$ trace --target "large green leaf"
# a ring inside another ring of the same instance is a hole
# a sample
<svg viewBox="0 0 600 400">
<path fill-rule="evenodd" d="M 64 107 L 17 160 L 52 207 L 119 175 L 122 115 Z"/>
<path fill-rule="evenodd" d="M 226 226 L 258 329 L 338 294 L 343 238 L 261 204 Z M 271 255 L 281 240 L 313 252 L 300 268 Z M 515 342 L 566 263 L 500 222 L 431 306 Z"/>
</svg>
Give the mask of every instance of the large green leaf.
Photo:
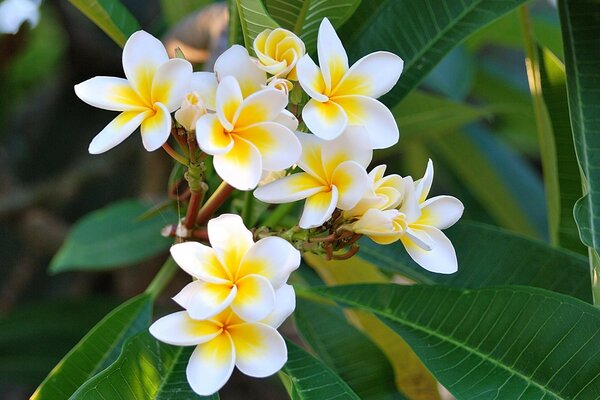
<svg viewBox="0 0 600 400">
<path fill-rule="evenodd" d="M 136 31 L 140 29 L 139 23 L 127 9 L 123 6 L 119 0 L 68 0 L 91 20 L 120 46 L 123 47 L 128 37 Z"/>
<path fill-rule="evenodd" d="M 399 55 L 404 61 L 404 71 L 396 87 L 382 100 L 390 106 L 395 105 L 415 87 L 446 54 L 471 34 L 525 2 L 526 0 L 426 0 L 417 1 L 409 0 L 371 0 L 362 2 L 352 18 L 345 25 L 341 33 L 346 48 L 349 52 L 350 58 L 355 60 L 375 50 L 387 50 Z"/>
<path fill-rule="evenodd" d="M 108 206 L 84 217 L 75 224 L 65 242 L 53 259 L 50 266 L 50 271 L 54 273 L 75 269 L 88 270 L 115 268 L 139 262 L 165 251 L 172 244 L 172 240 L 161 235 L 160 230 L 166 225 L 177 221 L 177 215 L 171 210 L 162 211 L 160 215 L 145 219 L 140 218 L 152 205 L 146 202 L 137 200 L 126 200 Z"/>
<path fill-rule="evenodd" d="M 358 257 L 363 259 L 386 271 L 403 275 L 419 283 L 447 285 L 468 288 L 480 288 L 506 284 L 533 286 L 566 294 L 591 302 L 589 271 L 585 258 L 575 253 L 551 247 L 547 244 L 518 235 L 487 225 L 470 222 L 462 222 L 445 231 L 456 249 L 459 266 L 458 273 L 447 275 L 431 273 L 418 266 L 408 255 L 400 242 L 385 246 L 380 246 L 367 239 L 363 239 Z"/>
<path fill-rule="evenodd" d="M 600 146 L 600 79 L 600 53 L 597 39 L 600 35 L 600 1 L 596 0 L 564 1 L 560 0 L 559 5 L 560 17 L 564 40 L 569 108 L 576 152 L 582 172 L 585 178 L 584 189 L 585 196 L 579 201 L 576 213 L 577 221 L 582 239 L 589 239 L 586 244 L 591 248 L 590 260 L 592 264 L 593 282 L 598 282 L 600 278 L 600 264 L 598 263 L 600 250 L 600 154 L 598 150 Z M 600 287 L 594 283 L 594 297 L 596 302 L 600 302 Z"/>
<path fill-rule="evenodd" d="M 237 10 L 243 34 L 245 46 L 252 55 L 253 53 L 253 43 L 256 36 L 266 29 L 274 29 L 279 27 L 279 25 L 267 12 L 261 0 L 235 0 L 237 6 Z"/>
<path fill-rule="evenodd" d="M 486 289 L 457 289 L 440 286 L 403 286 L 391 285 L 363 285 L 313 289 L 317 293 L 349 306 L 373 312 L 406 340 L 441 383 L 459 399 L 594 399 L 600 397 L 600 352 L 597 345 L 600 335 L 600 310 L 577 299 L 539 289 L 520 287 L 505 287 Z"/>
<path fill-rule="evenodd" d="M 323 18 L 327 17 L 336 28 L 342 25 L 353 13 L 360 4 L 360 0 L 265 0 L 266 7 L 271 16 L 283 27 L 296 33 L 304 42 L 308 53 L 316 51 L 316 42 L 319 26 Z"/>
<path fill-rule="evenodd" d="M 294 315 L 294 320 L 299 333 L 303 340 L 314 350 L 321 360 L 338 373 L 341 378 L 363 399 L 401 399 L 405 398 L 396 389 L 392 367 L 383 352 L 364 334 L 348 323 L 343 313 L 335 305 L 327 304 L 304 298 L 299 297 Z"/>
<path fill-rule="evenodd" d="M 219 400 L 218 394 L 206 397 L 195 394 L 188 384 L 185 373 L 186 367 L 194 347 L 180 347 L 168 345 L 157 341 L 146 330 L 129 339 L 125 344 L 122 352 L 112 365 L 88 381 L 73 394 L 71 400 L 103 400 L 107 399 L 116 400 L 173 400 L 202 399 Z"/>
<path fill-rule="evenodd" d="M 320 361 L 289 340 L 286 340 L 288 351 L 288 360 L 282 371 L 289 378 L 291 387 L 287 389 L 293 394 L 293 398 L 300 400 L 346 399 L 350 399 L 359 400 L 360 399 L 345 382 L 328 367 Z"/>
<path fill-rule="evenodd" d="M 114 310 L 101 321 L 65 356 L 51 372 L 32 396 L 30 400 L 51 400 L 69 397 L 85 382 L 97 373 L 112 363 L 117 357 L 125 340 L 142 330 L 146 329 L 151 320 L 153 300 L 149 294 L 142 294 L 126 302 Z"/>
</svg>

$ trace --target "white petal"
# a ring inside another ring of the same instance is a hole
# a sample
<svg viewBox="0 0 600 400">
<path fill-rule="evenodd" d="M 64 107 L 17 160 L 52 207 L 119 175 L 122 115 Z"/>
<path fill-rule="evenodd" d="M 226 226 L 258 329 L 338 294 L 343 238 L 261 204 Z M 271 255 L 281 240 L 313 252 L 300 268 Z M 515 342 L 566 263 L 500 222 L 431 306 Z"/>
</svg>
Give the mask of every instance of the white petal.
<svg viewBox="0 0 600 400">
<path fill-rule="evenodd" d="M 287 203 L 303 199 L 329 189 L 323 183 L 306 173 L 297 173 L 280 179 L 258 188 L 254 192 L 254 196 L 261 201 L 268 203 L 275 204 Z"/>
<path fill-rule="evenodd" d="M 230 131 L 233 129 L 233 124 L 234 118 L 243 100 L 242 92 L 238 82 L 234 77 L 228 76 L 221 80 L 217 88 L 216 95 L 216 111 L 219 119 L 225 130 Z"/>
<path fill-rule="evenodd" d="M 425 234 L 431 239 L 431 250 L 428 251 L 423 249 L 412 240 L 410 236 L 406 235 L 401 238 L 403 244 L 411 258 L 422 267 L 430 272 L 446 274 L 451 274 L 457 271 L 458 267 L 455 251 L 451 242 L 439 229 L 429 226 L 415 225 L 411 225 L 410 230 L 418 234 Z"/>
<path fill-rule="evenodd" d="M 402 226 L 398 226 L 394 224 L 394 220 L 400 216 L 399 211 L 394 209 L 382 211 L 374 208 L 368 210 L 359 220 L 354 223 L 352 227 L 354 232 L 365 235 L 375 242 L 384 245 L 392 243 L 400 239 L 403 233 Z"/>
<path fill-rule="evenodd" d="M 153 151 L 159 148 L 168 140 L 171 129 L 171 116 L 168 109 L 162 103 L 155 103 L 155 115 L 147 118 L 143 121 L 141 126 L 142 140 L 144 146 L 147 151 Z"/>
<path fill-rule="evenodd" d="M 215 170 L 221 178 L 236 189 L 245 191 L 254 189 L 257 186 L 263 171 L 261 155 L 259 151 L 254 145 L 238 136 L 234 136 L 234 144 L 230 151 L 224 154 L 215 155 L 213 159 Z"/>
<path fill-rule="evenodd" d="M 236 366 L 243 373 L 249 376 L 256 377 L 264 377 L 272 375 L 281 369 L 287 360 L 287 350 L 285 342 L 279 333 L 273 328 L 267 325 L 259 323 L 248 323 L 231 326 L 228 330 L 234 343 L 236 355 Z"/>
<path fill-rule="evenodd" d="M 200 321 L 191 319 L 186 311 L 181 311 L 166 316 L 159 319 L 150 326 L 149 331 L 156 339 L 168 344 L 180 346 L 189 346 L 207 342 L 216 337 L 220 333 L 221 327 L 210 321 Z"/>
<path fill-rule="evenodd" d="M 207 225 L 209 240 L 221 263 L 224 266 L 231 272 L 233 277 L 236 273 L 242 259 L 247 252 L 254 243 L 252 233 L 245 226 L 240 216 L 233 214 L 223 214 L 218 217 L 210 220 Z"/>
<path fill-rule="evenodd" d="M 362 95 L 374 98 L 377 98 L 390 91 L 397 82 L 403 69 L 403 60 L 395 54 L 381 51 L 370 54 L 360 59 L 351 67 L 335 89 L 332 96 L 353 95 Z"/>
<path fill-rule="evenodd" d="M 451 196 L 437 196 L 423 202 L 421 206 L 421 216 L 418 221 L 418 224 L 423 225 L 428 225 L 433 226 L 439 229 L 445 229 L 455 224 L 459 220 L 463 213 L 464 209 L 464 205 L 457 199 Z"/>
<path fill-rule="evenodd" d="M 275 306 L 275 295 L 273 287 L 266 278 L 258 275 L 251 274 L 245 276 L 240 279 L 236 280 L 237 293 L 235 298 L 231 304 L 231 309 L 242 319 L 248 322 L 255 322 L 263 319 L 271 313 Z"/>
<path fill-rule="evenodd" d="M 21 25 L 26 21 L 27 21 L 32 28 L 36 26 L 39 20 L 40 14 L 39 9 L 40 1 L 9 0 L 5 0 L 0 3 L 0 34 L 8 33 L 9 34 L 17 34 Z"/>
<path fill-rule="evenodd" d="M 418 220 L 421 214 L 418 199 L 415 192 L 415 185 L 411 176 L 406 177 L 402 178 L 403 186 L 405 190 L 401 204 L 399 210 L 406 215 L 408 223 L 411 223 Z"/>
<path fill-rule="evenodd" d="M 348 69 L 348 59 L 344 48 L 332 25 L 328 19 L 324 18 L 321 23 L 319 29 L 317 43 L 317 49 L 320 67 L 322 72 L 326 90 L 329 93 L 332 89 L 336 87 Z"/>
<path fill-rule="evenodd" d="M 206 114 L 199 118 L 196 124 L 196 139 L 199 147 L 206 153 L 212 155 L 223 154 L 229 152 L 234 145 L 234 141 L 230 134 L 224 130 L 220 120 L 215 114 Z"/>
<path fill-rule="evenodd" d="M 160 102 L 165 105 L 169 112 L 173 112 L 180 107 L 182 101 L 189 90 L 192 77 L 192 66 L 188 61 L 181 59 L 170 59 L 159 67 L 156 72 L 152 84 L 152 103 Z"/>
<path fill-rule="evenodd" d="M 271 121 L 277 117 L 285 108 L 288 102 L 288 98 L 286 94 L 276 89 L 267 88 L 252 94 L 246 98 L 244 100 L 239 107 L 232 121 L 236 131 L 241 130 L 251 125 L 262 122 Z"/>
<path fill-rule="evenodd" d="M 322 143 L 321 151 L 323 168 L 329 177 L 341 162 L 348 161 L 354 161 L 365 168 L 371 163 L 373 152 L 370 145 L 367 132 L 364 127 L 356 126 L 348 126 L 342 135 L 333 140 Z"/>
<path fill-rule="evenodd" d="M 370 142 L 373 149 L 382 149 L 390 147 L 397 143 L 399 139 L 399 133 L 397 125 L 391 111 L 384 105 L 378 101 L 366 96 L 341 96 L 330 99 L 331 101 L 337 103 L 344 111 L 348 118 L 348 125 L 362 125 L 367 130 Z"/>
<path fill-rule="evenodd" d="M 235 349 L 229 333 L 223 333 L 209 342 L 198 345 L 190 358 L 186 371 L 187 380 L 194 392 L 202 396 L 208 396 L 213 394 L 223 387 L 230 377 L 233 371 L 236 359 Z"/>
<path fill-rule="evenodd" d="M 299 83 L 306 93 L 312 98 L 319 102 L 326 102 L 329 98 L 324 94 L 326 89 L 321 70 L 308 55 L 304 55 L 297 63 L 296 67 Z"/>
<path fill-rule="evenodd" d="M 429 159 L 427 165 L 425 173 L 423 177 L 415 182 L 414 181 L 415 189 L 415 194 L 417 198 L 419 203 L 424 202 L 428 195 L 431 188 L 434 175 L 434 171 L 433 164 L 431 159 Z"/>
<path fill-rule="evenodd" d="M 158 68 L 169 59 L 166 50 L 160 41 L 145 31 L 137 31 L 128 39 L 124 47 L 122 57 L 124 71 L 127 78 L 131 85 L 142 98 L 148 101 L 151 99 L 151 89 L 154 76 Z"/>
<path fill-rule="evenodd" d="M 107 151 L 118 145 L 133 133 L 150 114 L 150 111 L 142 112 L 132 112 L 124 112 L 120 114 L 114 119 L 100 132 L 96 135 L 90 144 L 88 149 L 90 154 L 99 154 Z"/>
<path fill-rule="evenodd" d="M 218 82 L 217 84 L 216 74 L 208 72 L 194 72 L 191 79 L 190 86 L 190 90 L 198 93 L 204 102 L 206 106 L 209 110 L 216 111 L 216 93 Z"/>
<path fill-rule="evenodd" d="M 302 118 L 308 128 L 316 136 L 325 140 L 332 140 L 336 138 L 345 130 L 348 123 L 348 117 L 342 107 L 333 101 L 329 101 L 322 103 L 312 99 L 307 102 L 302 111 Z"/>
<path fill-rule="evenodd" d="M 95 77 L 74 86 L 75 94 L 82 100 L 88 104 L 103 109 L 115 111 L 144 111 L 149 108 L 131 87 L 127 80 L 121 78 L 107 77 L 101 76 Z"/>
<path fill-rule="evenodd" d="M 322 159 L 322 148 L 326 145 L 327 141 L 323 140 L 312 134 L 308 134 L 300 132 L 295 132 L 296 136 L 301 144 L 302 148 L 302 154 L 298 164 L 299 167 L 314 177 L 321 180 L 323 184 L 327 185 L 327 175 L 324 170 Z"/>
<path fill-rule="evenodd" d="M 275 309 L 264 319 L 261 322 L 276 329 L 292 314 L 296 306 L 296 298 L 293 286 L 285 284 L 275 291 Z"/>
<path fill-rule="evenodd" d="M 292 113 L 285 109 L 273 120 L 273 121 L 283 125 L 289 129 L 290 131 L 295 132 L 298 127 L 299 122 L 297 118 Z"/>
<path fill-rule="evenodd" d="M 227 50 L 216 60 L 214 69 L 220 83 L 225 76 L 232 76 L 236 78 L 240 85 L 244 97 L 246 97 L 262 88 L 266 83 L 266 73 L 263 71 L 251 60 L 247 50 L 243 47 L 239 45 L 234 45 Z"/>
<path fill-rule="evenodd" d="M 348 210 L 355 206 L 360 200 L 365 192 L 368 188 L 368 177 L 366 171 L 363 166 L 353 161 L 346 161 L 338 165 L 338 166 L 334 171 L 331 180 L 332 184 L 336 187 L 339 196 L 337 204 L 337 208 L 344 210 Z"/>
<path fill-rule="evenodd" d="M 307 229 L 323 225 L 332 215 L 336 207 L 338 200 L 338 192 L 336 187 L 332 186 L 330 191 L 318 193 L 309 197 L 306 201 L 300 221 L 299 226 L 304 229 Z"/>
<path fill-rule="evenodd" d="M 268 237 L 260 240 L 253 245 L 244 256 L 242 260 L 238 276 L 244 276 L 252 274 L 259 275 L 269 280 L 274 288 L 277 289 L 287 281 L 291 273 L 299 267 L 300 263 L 300 252 L 285 240 L 279 237 Z"/>
<path fill-rule="evenodd" d="M 237 288 L 228 284 L 216 284 L 205 282 L 198 280 L 187 285 L 181 293 L 174 297 L 174 300 L 183 307 L 185 307 L 190 316 L 194 319 L 201 320 L 210 318 L 220 313 L 232 304 L 237 294 Z"/>
<path fill-rule="evenodd" d="M 302 150 L 300 143 L 294 133 L 284 126 L 274 122 L 262 122 L 247 127 L 241 131 L 235 131 L 238 135 L 254 145 L 258 149 L 261 154 L 262 160 L 262 167 L 264 170 L 277 171 L 289 168 L 297 162 L 300 157 Z"/>
<path fill-rule="evenodd" d="M 216 283 L 225 283 L 231 280 L 231 276 L 228 276 L 228 272 L 223 268 L 216 255 L 215 250 L 210 247 L 197 242 L 186 242 L 173 245 L 170 249 L 170 253 L 175 261 L 185 272 L 194 277 L 207 282 Z"/>
</svg>

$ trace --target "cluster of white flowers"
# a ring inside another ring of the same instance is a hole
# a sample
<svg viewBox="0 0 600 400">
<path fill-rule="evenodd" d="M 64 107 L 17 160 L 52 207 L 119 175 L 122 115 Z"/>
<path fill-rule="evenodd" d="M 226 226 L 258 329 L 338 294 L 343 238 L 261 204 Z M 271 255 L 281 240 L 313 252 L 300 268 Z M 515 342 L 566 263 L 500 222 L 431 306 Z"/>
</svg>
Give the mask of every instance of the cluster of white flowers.
<svg viewBox="0 0 600 400">
<path fill-rule="evenodd" d="M 374 150 L 387 148 L 397 143 L 400 135 L 393 114 L 377 98 L 390 91 L 400 78 L 404 61 L 390 52 L 376 52 L 365 56 L 349 67 L 347 54 L 331 23 L 325 18 L 320 25 L 317 42 L 318 67 L 306 52 L 302 40 L 285 29 L 265 30 L 254 39 L 254 59 L 243 46 L 234 45 L 217 58 L 213 72 L 193 72 L 191 64 L 182 58 L 169 59 L 161 42 L 140 30 L 129 38 L 123 51 L 123 67 L 127 78 L 95 77 L 74 87 L 78 97 L 93 106 L 122 112 L 94 138 L 88 151 L 101 154 L 119 144 L 141 125 L 142 142 L 149 152 L 165 146 L 174 126 L 181 127 L 203 154 L 212 156 L 214 168 L 222 180 L 238 190 L 254 190 L 254 197 L 268 203 L 286 203 L 307 199 L 297 228 L 328 239 L 318 241 L 329 256 L 363 235 L 382 245 L 400 240 L 411 257 L 425 269 L 448 274 L 457 271 L 457 259 L 451 242 L 440 230 L 452 225 L 462 216 L 463 204 L 449 195 L 427 199 L 433 179 L 433 167 L 430 160 L 424 177 L 418 181 L 395 174 L 384 176 L 386 165 L 380 165 L 367 172 Z M 196 279 L 173 299 L 186 310 L 159 319 L 149 330 L 158 340 L 177 345 L 197 345 L 186 370 L 191 387 L 201 395 L 213 394 L 227 382 L 235 364 L 241 372 L 260 378 L 274 373 L 283 366 L 287 358 L 286 345 L 276 329 L 295 308 L 294 290 L 286 282 L 291 272 L 300 265 L 300 251 L 275 233 L 256 242 L 238 216 L 227 214 L 208 221 L 207 230 L 211 247 L 192 241 L 172 246 L 171 254 L 180 267 Z M 299 131 L 299 117 L 306 129 Z M 298 98 L 310 98 L 304 105 Z"/>
</svg>

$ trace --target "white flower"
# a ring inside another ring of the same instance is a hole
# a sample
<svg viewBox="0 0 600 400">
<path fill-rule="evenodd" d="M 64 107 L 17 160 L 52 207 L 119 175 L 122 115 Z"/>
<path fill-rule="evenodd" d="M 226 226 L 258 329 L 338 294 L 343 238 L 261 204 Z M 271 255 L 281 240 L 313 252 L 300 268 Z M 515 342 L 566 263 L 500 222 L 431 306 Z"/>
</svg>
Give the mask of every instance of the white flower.
<svg viewBox="0 0 600 400">
<path fill-rule="evenodd" d="M 305 46 L 301 39 L 292 32 L 282 28 L 278 28 L 273 30 L 267 29 L 260 33 L 255 39 L 253 43 L 253 47 L 259 61 L 259 68 L 278 78 L 286 78 L 290 80 L 297 80 L 296 65 L 298 61 L 305 53 Z"/>
<path fill-rule="evenodd" d="M 365 169 L 371 161 L 372 151 L 365 137 L 366 133 L 362 127 L 349 127 L 345 133 L 333 141 L 324 141 L 313 135 L 296 132 L 302 144 L 302 155 L 297 165 L 305 172 L 293 174 L 261 187 L 254 192 L 256 198 L 267 203 L 287 203 L 307 198 L 299 226 L 306 229 L 319 226 L 329 219 L 336 208 L 347 210 L 355 206 L 366 191 L 368 184 L 368 178 Z"/>
<path fill-rule="evenodd" d="M 265 319 L 260 322 L 248 322 L 243 320 L 229 308 L 207 320 L 194 320 L 184 311 L 168 315 L 155 322 L 150 328 L 150 333 L 159 340 L 169 344 L 183 346 L 196 346 L 187 366 L 186 375 L 191 388 L 200 395 L 206 396 L 217 392 L 228 380 L 235 366 L 244 374 L 254 377 L 265 377 L 273 374 L 282 368 L 287 360 L 287 350 L 285 342 L 276 329 L 295 309 L 295 296 L 293 288 L 284 284 L 276 293 L 276 309 Z"/>
<path fill-rule="evenodd" d="M 302 87 L 311 98 L 302 111 L 303 119 L 310 131 L 322 138 L 328 140 L 334 139 L 344 131 L 347 125 L 363 125 L 366 129 L 373 149 L 387 148 L 398 142 L 399 134 L 395 120 L 389 109 L 375 99 L 388 92 L 397 83 L 403 68 L 403 61 L 397 55 L 387 52 L 375 52 L 362 58 L 349 68 L 347 55 L 339 38 L 329 20 L 325 18 L 320 25 L 317 43 L 317 50 L 320 66 L 319 68 L 308 54 L 301 58 L 297 65 L 298 80 Z"/>
<path fill-rule="evenodd" d="M 39 8 L 42 0 L 4 0 L 0 5 L 0 33 L 14 34 L 18 33 L 20 27 L 23 23 L 28 22 L 32 28 L 38 24 L 40 15 Z"/>
<path fill-rule="evenodd" d="M 206 107 L 200 95 L 196 92 L 190 92 L 185 97 L 181 105 L 180 109 L 175 112 L 175 118 L 179 124 L 181 124 L 187 131 L 191 131 L 195 130 L 197 120 L 202 116 L 206 114 Z"/>
<path fill-rule="evenodd" d="M 229 307 L 245 321 L 259 321 L 267 317 L 275 307 L 275 292 L 284 285 L 292 271 L 299 267 L 300 261 L 300 252 L 283 239 L 276 237 L 268 237 L 253 243 L 252 234 L 244 225 L 240 217 L 232 214 L 224 214 L 208 222 L 208 235 L 212 248 L 196 242 L 188 242 L 174 245 L 171 249 L 172 257 L 182 269 L 197 279 L 185 287 L 174 299 L 179 304 L 186 309 L 193 319 L 209 319 Z"/>
<path fill-rule="evenodd" d="M 402 199 L 403 187 L 403 182 L 402 177 L 396 174 L 385 176 L 386 165 L 379 165 L 372 170 L 368 175 L 370 184 L 368 189 L 356 206 L 351 209 L 343 212 L 344 217 L 348 219 L 361 216 L 371 209 L 387 210 L 395 208 L 399 205 Z"/>
<path fill-rule="evenodd" d="M 168 139 L 171 128 L 171 113 L 180 107 L 182 100 L 189 89 L 192 78 L 192 65 L 184 59 L 169 59 L 166 50 L 160 41 L 144 31 L 138 31 L 129 38 L 123 49 L 123 67 L 127 79 L 108 77 L 95 77 L 75 86 L 75 91 L 78 97 L 94 107 L 122 112 L 93 139 L 89 147 L 89 152 L 93 154 L 103 153 L 119 144 L 129 136 L 141 125 L 142 140 L 146 150 L 153 151 L 162 146 Z"/>
</svg>

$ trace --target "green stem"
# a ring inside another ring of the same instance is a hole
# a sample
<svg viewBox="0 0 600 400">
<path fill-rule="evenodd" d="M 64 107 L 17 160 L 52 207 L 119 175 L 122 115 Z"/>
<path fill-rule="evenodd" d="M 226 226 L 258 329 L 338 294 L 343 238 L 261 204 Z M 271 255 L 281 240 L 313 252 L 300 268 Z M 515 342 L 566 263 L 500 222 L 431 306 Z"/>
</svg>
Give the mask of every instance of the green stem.
<svg viewBox="0 0 600 400">
<path fill-rule="evenodd" d="M 283 203 L 285 204 L 278 205 L 265 220 L 261 225 L 268 227 L 276 227 L 285 216 L 289 214 L 290 211 L 294 208 L 295 204 L 293 203 Z"/>
<path fill-rule="evenodd" d="M 244 198 L 244 202 L 241 216 L 246 226 L 250 226 L 253 216 L 254 200 L 254 196 L 252 191 L 246 191 Z"/>
<path fill-rule="evenodd" d="M 165 288 L 171 280 L 177 270 L 177 265 L 171 257 L 169 257 L 151 282 L 146 289 L 145 293 L 149 294 L 155 300 Z"/>
</svg>

